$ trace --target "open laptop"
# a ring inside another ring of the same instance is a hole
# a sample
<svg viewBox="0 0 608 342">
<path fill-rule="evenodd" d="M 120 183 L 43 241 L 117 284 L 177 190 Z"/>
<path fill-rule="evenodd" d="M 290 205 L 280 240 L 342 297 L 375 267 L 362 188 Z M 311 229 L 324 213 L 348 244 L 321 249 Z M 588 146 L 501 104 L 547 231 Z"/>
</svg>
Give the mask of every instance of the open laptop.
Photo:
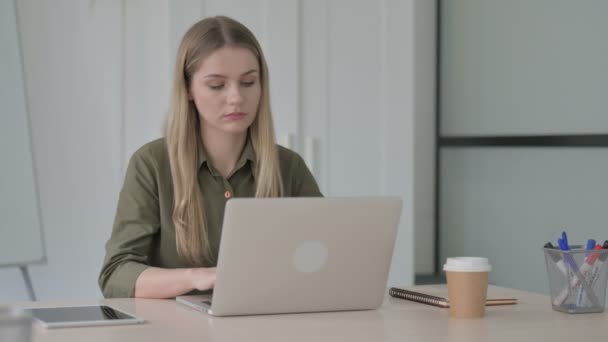
<svg viewBox="0 0 608 342">
<path fill-rule="evenodd" d="M 229 200 L 226 205 L 217 268 L 217 277 L 213 295 L 177 296 L 176 301 L 215 316 L 333 311 L 374 309 L 380 306 L 386 291 L 387 280 L 402 206 L 401 199 L 394 197 L 368 197 L 364 198 L 272 198 L 268 199 L 238 198 Z"/>
</svg>

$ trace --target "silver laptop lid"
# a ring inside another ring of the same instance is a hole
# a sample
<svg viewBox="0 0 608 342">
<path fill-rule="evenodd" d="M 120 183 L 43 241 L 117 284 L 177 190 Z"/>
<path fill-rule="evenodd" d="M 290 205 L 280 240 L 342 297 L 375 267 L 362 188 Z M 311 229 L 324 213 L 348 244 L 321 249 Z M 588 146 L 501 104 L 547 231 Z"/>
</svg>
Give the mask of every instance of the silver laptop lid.
<svg viewBox="0 0 608 342">
<path fill-rule="evenodd" d="M 372 198 L 317 198 L 231 199 L 226 206 L 211 313 L 215 315 L 237 315 L 370 309 L 379 307 L 385 294 L 387 281 L 402 204 L 401 199 L 393 197 L 376 197 Z"/>
</svg>

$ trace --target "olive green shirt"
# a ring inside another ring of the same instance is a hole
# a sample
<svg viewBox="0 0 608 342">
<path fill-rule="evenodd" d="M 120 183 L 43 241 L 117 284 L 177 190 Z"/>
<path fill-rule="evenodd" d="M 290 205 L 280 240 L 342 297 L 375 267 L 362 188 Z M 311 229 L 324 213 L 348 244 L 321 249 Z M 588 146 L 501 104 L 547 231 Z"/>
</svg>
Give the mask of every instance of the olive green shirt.
<svg viewBox="0 0 608 342">
<path fill-rule="evenodd" d="M 99 277 L 99 284 L 105 297 L 134 297 L 136 279 L 147 267 L 174 268 L 189 267 L 177 256 L 175 229 L 172 219 L 174 193 L 167 147 L 164 139 L 159 139 L 145 145 L 133 154 L 128 166 L 123 187 L 120 193 L 116 215 L 111 236 L 106 245 L 106 255 Z M 198 178 L 203 197 L 211 249 L 217 261 L 225 203 L 232 197 L 255 197 L 255 154 L 251 143 L 248 139 L 232 175 L 227 179 L 220 175 L 207 159 L 200 143 L 198 154 L 199 163 Z M 313 197 L 322 196 L 316 182 L 301 157 L 291 150 L 278 146 L 280 168 L 284 190 L 284 197 Z"/>
</svg>

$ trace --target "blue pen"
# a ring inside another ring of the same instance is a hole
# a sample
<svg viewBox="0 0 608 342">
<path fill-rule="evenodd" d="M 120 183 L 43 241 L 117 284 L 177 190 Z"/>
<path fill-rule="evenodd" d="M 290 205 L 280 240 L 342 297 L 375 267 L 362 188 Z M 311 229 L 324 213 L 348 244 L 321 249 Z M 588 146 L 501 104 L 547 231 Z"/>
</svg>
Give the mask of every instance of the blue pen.
<svg viewBox="0 0 608 342">
<path fill-rule="evenodd" d="M 562 238 L 559 238 L 558 241 L 558 245 L 561 251 L 566 251 L 570 250 L 569 245 L 568 247 L 567 241 Z"/>
<path fill-rule="evenodd" d="M 567 284 L 561 292 L 555 299 L 553 304 L 557 306 L 562 305 L 567 298 L 570 292 L 570 288 L 577 285 L 576 282 L 576 278 L 573 278 L 567 277 Z M 563 258 L 573 271 L 574 273 L 578 273 L 578 268 L 575 261 L 570 254 L 564 253 Z M 568 251 L 569 247 L 567 243 L 567 237 L 564 231 L 561 238 L 558 238 L 558 245 L 561 251 Z"/>
<path fill-rule="evenodd" d="M 566 233 L 564 230 L 562 233 L 562 240 L 564 245 L 566 249 L 564 250 L 568 250 L 570 249 Z"/>
<path fill-rule="evenodd" d="M 567 284 L 563 289 L 555 298 L 553 304 L 556 306 L 561 306 L 567 298 L 570 292 L 570 285 L 571 281 L 569 276 L 567 276 Z M 567 250 L 567 248 L 562 239 L 563 238 L 558 238 L 557 242 L 560 250 L 565 251 Z M 570 266 L 572 268 L 571 258 L 568 258 L 569 255 L 565 254 L 564 253 L 563 258 Z"/>
<path fill-rule="evenodd" d="M 567 238 L 564 231 L 563 235 L 562 233 L 562 238 L 558 239 L 558 244 L 561 250 L 564 251 L 569 251 L 570 249 L 569 244 L 568 246 Z M 564 254 L 564 258 L 569 265 L 570 265 L 574 272 L 578 272 L 578 267 L 576 263 L 570 254 Z"/>
</svg>

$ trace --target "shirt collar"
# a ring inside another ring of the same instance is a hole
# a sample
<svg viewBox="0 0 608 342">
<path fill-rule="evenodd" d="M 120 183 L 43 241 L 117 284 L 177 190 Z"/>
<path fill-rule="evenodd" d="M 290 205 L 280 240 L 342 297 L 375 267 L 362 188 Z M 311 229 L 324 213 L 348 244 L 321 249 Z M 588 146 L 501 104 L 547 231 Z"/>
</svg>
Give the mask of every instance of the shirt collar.
<svg viewBox="0 0 608 342">
<path fill-rule="evenodd" d="M 252 173 L 255 179 L 256 173 L 256 158 L 252 143 L 250 138 L 248 135 L 245 145 L 237 163 L 235 167 L 235 172 L 242 168 L 249 160 Z M 202 142 L 200 138 L 197 140 L 197 144 L 198 164 L 199 170 L 206 163 L 212 175 L 217 176 L 219 175 L 208 159 L 204 150 Z"/>
</svg>

